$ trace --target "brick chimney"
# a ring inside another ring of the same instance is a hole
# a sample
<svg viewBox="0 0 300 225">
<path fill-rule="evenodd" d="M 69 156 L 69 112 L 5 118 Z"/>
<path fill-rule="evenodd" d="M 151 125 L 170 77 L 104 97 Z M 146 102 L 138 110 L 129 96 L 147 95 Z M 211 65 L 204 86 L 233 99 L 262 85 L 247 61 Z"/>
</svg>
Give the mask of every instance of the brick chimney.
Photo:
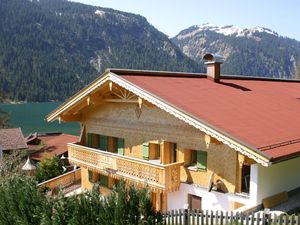
<svg viewBox="0 0 300 225">
<path fill-rule="evenodd" d="M 203 58 L 207 67 L 207 78 L 214 81 L 215 82 L 220 82 L 221 69 L 221 65 L 224 61 L 224 57 L 220 55 L 216 54 L 206 53 Z"/>
</svg>

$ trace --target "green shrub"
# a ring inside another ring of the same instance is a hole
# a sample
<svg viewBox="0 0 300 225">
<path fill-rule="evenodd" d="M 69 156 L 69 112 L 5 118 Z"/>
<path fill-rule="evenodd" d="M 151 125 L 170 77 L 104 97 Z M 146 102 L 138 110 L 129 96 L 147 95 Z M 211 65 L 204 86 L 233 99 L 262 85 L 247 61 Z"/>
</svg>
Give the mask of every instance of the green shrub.
<svg viewBox="0 0 300 225">
<path fill-rule="evenodd" d="M 40 224 L 40 219 L 47 209 L 48 205 L 45 197 L 42 193 L 38 191 L 36 187 L 37 183 L 34 180 L 19 176 L 13 176 L 0 183 L 0 224 L 3 225 L 9 224 L 32 225 L 36 225 Z"/>
<path fill-rule="evenodd" d="M 61 161 L 58 157 L 51 157 L 53 158 L 48 158 L 41 160 L 38 164 L 36 176 L 38 182 L 42 182 L 63 174 L 63 165 Z"/>
<path fill-rule="evenodd" d="M 68 225 L 94 225 L 98 224 L 105 225 L 121 225 L 162 224 L 162 217 L 153 210 L 151 201 L 150 192 L 146 189 L 138 190 L 132 186 L 126 188 L 124 182 L 121 181 L 116 189 L 107 197 L 102 197 L 96 184 L 91 192 L 85 192 L 77 196 L 65 197 L 61 193 L 55 198 L 46 197 L 43 192 L 36 187 L 37 183 L 34 180 L 19 176 L 13 176 L 0 182 L 0 224 L 3 225 Z"/>
</svg>

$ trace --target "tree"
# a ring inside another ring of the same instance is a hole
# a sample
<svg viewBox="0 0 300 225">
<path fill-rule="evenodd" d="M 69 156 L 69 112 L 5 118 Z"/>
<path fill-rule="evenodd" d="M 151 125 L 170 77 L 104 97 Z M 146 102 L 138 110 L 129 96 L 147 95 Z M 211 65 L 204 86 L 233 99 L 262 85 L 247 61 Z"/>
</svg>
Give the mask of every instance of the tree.
<svg viewBox="0 0 300 225">
<path fill-rule="evenodd" d="M 23 174 L 22 167 L 25 164 L 28 153 L 27 151 L 21 151 L 15 150 L 8 154 L 3 154 L 3 156 L 4 157 L 0 158 L 0 180 L 4 179 L 13 175 L 14 174 Z"/>
<path fill-rule="evenodd" d="M 46 214 L 47 209 L 48 205 L 45 196 L 40 192 L 36 188 L 36 181 L 24 177 L 13 175 L 0 183 L 0 224 L 3 225 L 17 224 L 24 225 L 39 225 L 43 214 Z"/>
<path fill-rule="evenodd" d="M 38 182 L 42 182 L 49 179 L 53 178 L 62 174 L 63 174 L 63 166 L 61 160 L 57 157 L 55 155 L 55 157 L 43 159 L 38 164 L 36 176 Z"/>
</svg>

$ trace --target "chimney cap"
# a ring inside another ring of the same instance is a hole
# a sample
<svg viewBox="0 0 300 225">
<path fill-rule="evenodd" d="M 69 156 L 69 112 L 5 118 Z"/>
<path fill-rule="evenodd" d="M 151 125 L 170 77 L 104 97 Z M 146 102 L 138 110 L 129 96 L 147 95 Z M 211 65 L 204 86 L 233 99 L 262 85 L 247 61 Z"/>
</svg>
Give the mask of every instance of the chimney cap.
<svg viewBox="0 0 300 225">
<path fill-rule="evenodd" d="M 203 59 L 205 60 L 205 64 L 212 64 L 217 63 L 222 64 L 224 61 L 224 57 L 222 55 L 210 53 L 208 53 L 204 55 Z"/>
</svg>

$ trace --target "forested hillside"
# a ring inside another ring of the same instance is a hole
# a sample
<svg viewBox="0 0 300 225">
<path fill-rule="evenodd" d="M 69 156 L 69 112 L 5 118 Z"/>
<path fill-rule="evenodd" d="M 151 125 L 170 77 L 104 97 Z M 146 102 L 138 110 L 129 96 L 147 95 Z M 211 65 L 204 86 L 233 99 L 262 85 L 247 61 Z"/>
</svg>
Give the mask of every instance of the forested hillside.
<svg viewBox="0 0 300 225">
<path fill-rule="evenodd" d="M 141 16 L 105 8 L 90 6 L 63 0 L 0 0 L 0 102 L 11 101 L 31 101 L 36 102 L 64 100 L 94 79 L 107 68 L 147 69 L 194 72 L 205 72 L 202 60 L 203 55 L 208 52 L 223 54 L 226 59 L 221 71 L 226 74 L 233 74 L 288 78 L 300 78 L 300 42 L 280 36 L 276 33 L 266 28 L 259 27 L 250 29 L 242 29 L 232 26 L 221 27 L 208 24 L 194 26 L 182 31 L 169 41 L 168 37 L 149 24 L 145 18 Z"/>
<path fill-rule="evenodd" d="M 0 100 L 35 101 L 63 100 L 88 83 L 108 67 L 184 71 L 201 71 L 203 68 L 183 54 L 166 36 L 149 24 L 145 18 L 141 16 L 103 8 L 90 6 L 61 0 L 0 0 Z"/>
</svg>

